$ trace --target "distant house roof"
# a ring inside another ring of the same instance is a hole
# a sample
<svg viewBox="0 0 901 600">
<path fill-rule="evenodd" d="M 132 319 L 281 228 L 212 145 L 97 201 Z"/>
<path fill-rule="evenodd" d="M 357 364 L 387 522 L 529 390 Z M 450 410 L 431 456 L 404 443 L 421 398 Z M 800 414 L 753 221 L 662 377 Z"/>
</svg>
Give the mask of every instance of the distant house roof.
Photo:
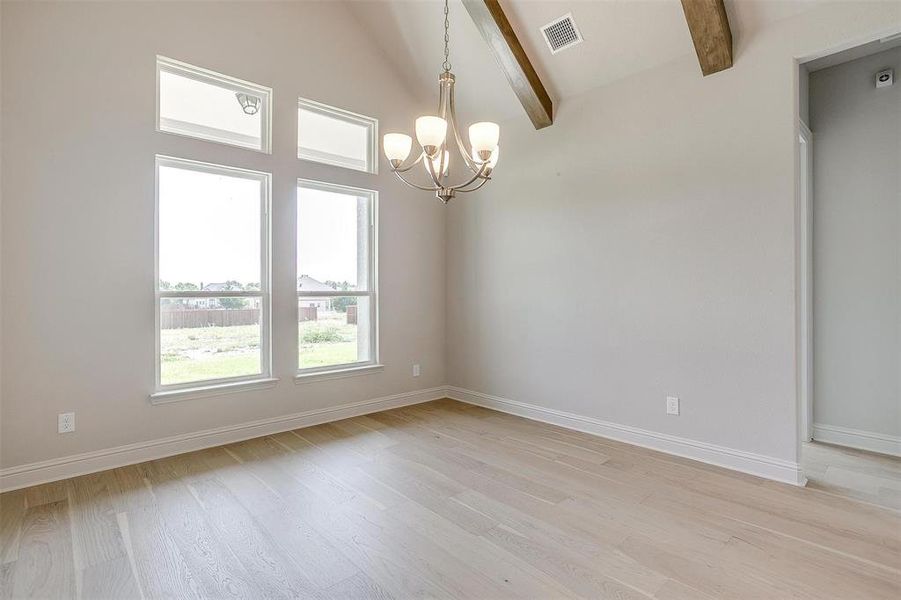
<svg viewBox="0 0 901 600">
<path fill-rule="evenodd" d="M 297 278 L 297 291 L 314 292 L 318 292 L 325 291 L 332 292 L 336 290 L 328 285 L 306 275 L 302 275 Z"/>
</svg>

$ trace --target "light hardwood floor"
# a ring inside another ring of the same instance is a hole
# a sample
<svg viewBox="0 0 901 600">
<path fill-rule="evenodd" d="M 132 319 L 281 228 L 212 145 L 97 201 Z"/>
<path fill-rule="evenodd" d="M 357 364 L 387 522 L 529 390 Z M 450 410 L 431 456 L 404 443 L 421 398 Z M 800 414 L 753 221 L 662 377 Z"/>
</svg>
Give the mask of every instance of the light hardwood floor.
<svg viewBox="0 0 901 600">
<path fill-rule="evenodd" d="M 656 598 L 662 600 L 724 598 L 898 599 L 901 595 L 901 515 L 897 512 L 821 491 L 778 484 L 598 438 L 451 401 L 439 401 L 257 439 L 4 494 L 0 499 L 0 593 L 7 598 L 295 598 Z"/>
<path fill-rule="evenodd" d="M 864 451 L 821 443 L 814 442 L 802 444 L 802 467 L 809 480 L 808 487 L 826 492 L 850 497 L 881 506 L 901 511 L 901 458 L 897 458 Z"/>
</svg>

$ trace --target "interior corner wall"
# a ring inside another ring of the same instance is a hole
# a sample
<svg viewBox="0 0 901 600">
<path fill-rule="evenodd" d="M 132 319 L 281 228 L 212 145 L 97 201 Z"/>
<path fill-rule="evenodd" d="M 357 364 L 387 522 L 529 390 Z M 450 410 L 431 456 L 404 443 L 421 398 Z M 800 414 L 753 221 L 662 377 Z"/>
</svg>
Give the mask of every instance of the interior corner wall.
<svg viewBox="0 0 901 600">
<path fill-rule="evenodd" d="M 901 29 L 901 4 L 881 2 L 830 3 L 742 38 L 732 69 L 703 78 L 693 55 L 562 102 L 552 126 L 536 132 L 524 119 L 502 124 L 503 154 L 495 179 L 478 198 L 464 199 L 448 208 L 448 381 L 453 386 L 546 408 L 787 461 L 798 461 L 796 249 L 798 74 L 796 59 L 876 38 L 888 28 Z M 681 416 L 665 414 L 666 395 L 681 397 Z"/>
<path fill-rule="evenodd" d="M 879 89 L 875 88 L 875 74 L 885 68 L 893 68 L 897 78 L 901 73 L 901 47 L 811 73 L 810 93 L 811 127 L 813 134 L 814 175 L 813 246 L 814 420 L 818 427 L 823 425 L 888 436 L 901 440 L 901 84 Z"/>
<path fill-rule="evenodd" d="M 406 127 L 416 108 L 401 81 L 340 2 L 218 2 L 213 10 L 206 2 L 2 2 L 2 266 L 2 387 L 0 391 L 0 467 L 4 468 L 393 395 L 445 385 L 445 215 L 442 207 L 396 181 L 383 162 L 376 176 L 296 159 L 296 103 L 299 95 L 379 118 L 383 132 Z M 274 388 L 153 406 L 148 399 L 154 384 L 154 155 L 163 154 L 273 173 L 272 298 L 273 375 L 281 380 Z M 364 376 L 295 385 L 297 331 L 294 261 L 295 184 L 298 176 L 379 190 L 379 240 L 380 348 L 384 371 Z M 272 156 L 155 132 L 155 57 L 157 53 L 274 88 Z M 77 432 L 57 435 L 57 413 L 76 411 Z M 422 376 L 412 378 L 411 364 L 421 363 Z"/>
</svg>

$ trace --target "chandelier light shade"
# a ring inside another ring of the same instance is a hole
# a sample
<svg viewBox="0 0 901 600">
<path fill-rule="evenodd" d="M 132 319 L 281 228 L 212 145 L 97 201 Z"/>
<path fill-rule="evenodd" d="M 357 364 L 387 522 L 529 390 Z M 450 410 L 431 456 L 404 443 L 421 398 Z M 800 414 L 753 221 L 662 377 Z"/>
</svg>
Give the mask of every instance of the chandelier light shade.
<svg viewBox="0 0 901 600">
<path fill-rule="evenodd" d="M 439 147 L 444 145 L 447 129 L 447 121 L 443 118 L 432 116 L 423 116 L 416 119 L 415 124 L 416 137 L 419 144 L 424 148 L 435 148 L 430 152 L 426 153 L 432 155 L 437 153 Z"/>
<path fill-rule="evenodd" d="M 383 147 L 386 158 L 393 164 L 395 161 L 399 164 L 406 160 L 409 155 L 412 148 L 412 138 L 408 135 L 396 133 L 389 133 L 384 136 L 383 141 Z"/>
<path fill-rule="evenodd" d="M 468 127 L 470 149 L 466 148 L 461 137 L 455 109 L 454 96 L 455 77 L 451 70 L 449 59 L 449 12 L 447 0 L 445 0 L 444 13 L 445 42 L 443 70 L 439 76 L 439 101 L 437 114 L 422 116 L 416 119 L 414 127 L 417 150 L 413 153 L 413 139 L 408 135 L 400 133 L 388 133 L 383 136 L 383 151 L 394 174 L 409 186 L 420 190 L 433 192 L 445 204 L 459 192 L 475 191 L 489 181 L 498 161 L 500 129 L 498 124 L 490 122 L 476 122 Z M 404 175 L 421 161 L 428 178 L 425 184 L 417 183 Z M 451 145 L 461 157 L 454 161 L 463 174 L 458 183 L 451 183 Z"/>
<path fill-rule="evenodd" d="M 500 130 L 497 124 L 489 122 L 481 122 L 473 124 L 469 128 L 469 137 L 473 152 L 482 158 L 479 160 L 486 160 L 498 144 Z"/>
</svg>

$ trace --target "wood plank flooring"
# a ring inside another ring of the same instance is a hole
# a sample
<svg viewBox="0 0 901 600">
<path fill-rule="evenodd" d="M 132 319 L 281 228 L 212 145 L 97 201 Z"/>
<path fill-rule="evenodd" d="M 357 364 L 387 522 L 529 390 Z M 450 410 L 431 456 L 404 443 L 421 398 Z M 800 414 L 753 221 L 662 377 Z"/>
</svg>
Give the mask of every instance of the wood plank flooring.
<svg viewBox="0 0 901 600">
<path fill-rule="evenodd" d="M 901 513 L 820 490 L 794 488 L 619 443 L 451 401 L 444 400 L 275 435 L 0 495 L 0 598 L 538 598 L 695 599 L 726 598 L 895 599 L 901 597 Z"/>
<path fill-rule="evenodd" d="M 830 493 L 856 498 L 862 501 L 901 511 L 901 459 L 889 456 L 817 442 L 802 444 L 802 467 L 809 480 L 808 487 Z"/>
</svg>

